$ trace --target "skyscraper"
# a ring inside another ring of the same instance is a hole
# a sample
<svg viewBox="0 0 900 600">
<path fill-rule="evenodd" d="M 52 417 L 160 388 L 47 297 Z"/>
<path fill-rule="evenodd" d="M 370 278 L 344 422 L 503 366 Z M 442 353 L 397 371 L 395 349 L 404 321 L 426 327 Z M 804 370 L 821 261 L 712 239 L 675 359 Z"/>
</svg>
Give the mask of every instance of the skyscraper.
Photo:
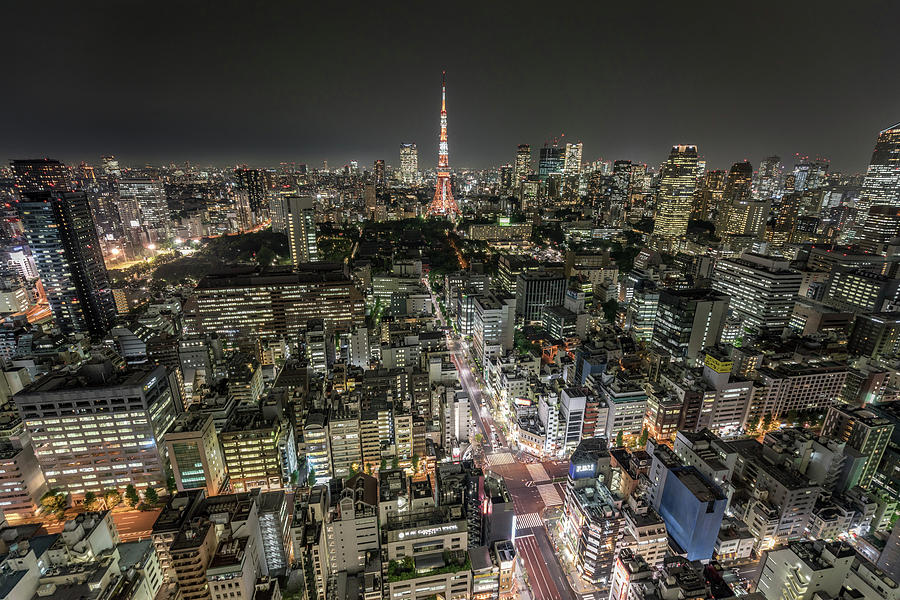
<svg viewBox="0 0 900 600">
<path fill-rule="evenodd" d="M 529 144 L 519 144 L 516 153 L 514 178 L 517 184 L 527 179 L 530 173 L 531 167 L 531 150 Z"/>
<path fill-rule="evenodd" d="M 318 259 L 315 217 L 315 198 L 311 196 L 295 197 L 286 198 L 286 222 L 292 261 L 295 267 L 303 263 L 313 262 Z"/>
<path fill-rule="evenodd" d="M 722 207 L 718 215 L 717 233 L 720 235 L 761 237 L 764 232 L 770 206 L 769 200 L 754 200 L 751 193 L 752 183 L 752 166 L 748 161 L 733 163 L 728 175 L 723 196 Z"/>
<path fill-rule="evenodd" d="M 163 182 L 157 178 L 137 178 L 133 179 L 119 179 L 118 184 L 120 202 L 131 203 L 137 206 L 140 212 L 140 222 L 149 229 L 158 231 L 165 238 L 171 229 L 171 221 Z"/>
<path fill-rule="evenodd" d="M 14 160 L 11 164 L 15 179 L 17 192 L 21 193 L 53 190 L 64 191 L 72 189 L 70 173 L 67 166 L 56 160 L 46 158 L 31 160 Z"/>
<path fill-rule="evenodd" d="M 784 168 L 779 156 L 769 156 L 762 160 L 759 167 L 757 182 L 754 195 L 758 199 L 765 200 L 780 196 L 783 190 Z"/>
<path fill-rule="evenodd" d="M 563 172 L 564 161 L 563 150 L 555 143 L 552 145 L 545 144 L 539 151 L 539 159 L 538 172 L 539 178 L 543 181 L 547 179 L 551 174 L 559 174 Z"/>
<path fill-rule="evenodd" d="M 239 168 L 235 170 L 235 175 L 239 186 L 241 190 L 247 191 L 250 210 L 260 219 L 268 209 L 266 178 L 263 171 L 256 169 Z"/>
<path fill-rule="evenodd" d="M 573 175 L 581 172 L 583 144 L 581 141 L 577 143 L 567 143 L 565 147 L 565 153 L 563 171 L 568 175 Z"/>
<path fill-rule="evenodd" d="M 119 177 L 121 174 L 121 170 L 118 161 L 114 155 L 101 156 L 101 161 L 103 174 L 109 177 Z"/>
<path fill-rule="evenodd" d="M 374 176 L 376 188 L 380 190 L 384 189 L 386 181 L 385 164 L 384 159 L 379 159 L 374 162 Z"/>
<path fill-rule="evenodd" d="M 115 313 L 108 278 L 87 196 L 84 192 L 53 191 L 25 193 L 18 205 L 19 213 L 31 251 L 57 326 L 65 333 L 87 332 L 98 338 L 107 332 Z"/>
<path fill-rule="evenodd" d="M 668 159 L 661 169 L 653 235 L 670 239 L 682 236 L 686 233 L 695 189 L 698 158 L 697 146 L 691 145 L 675 145 L 672 149 Z"/>
<path fill-rule="evenodd" d="M 877 205 L 900 205 L 900 122 L 879 132 L 876 143 L 864 181 L 858 206 L 859 217 L 857 222 L 864 222 L 870 208 Z"/>
<path fill-rule="evenodd" d="M 440 116 L 439 157 L 435 194 L 429 209 L 429 215 L 448 216 L 459 215 L 459 209 L 452 193 L 450 177 L 447 125 L 446 94 L 445 73 L 442 73 L 442 104 Z"/>
<path fill-rule="evenodd" d="M 406 184 L 411 184 L 416 182 L 418 178 L 418 158 L 417 147 L 415 143 L 402 143 L 400 149 L 400 177 L 402 182 Z"/>
</svg>

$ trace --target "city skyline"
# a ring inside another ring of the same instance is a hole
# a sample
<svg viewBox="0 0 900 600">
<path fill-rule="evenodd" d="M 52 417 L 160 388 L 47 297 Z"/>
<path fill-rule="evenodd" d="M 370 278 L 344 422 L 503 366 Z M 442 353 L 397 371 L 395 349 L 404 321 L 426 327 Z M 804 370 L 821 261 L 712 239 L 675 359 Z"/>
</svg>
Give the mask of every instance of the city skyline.
<svg viewBox="0 0 900 600">
<path fill-rule="evenodd" d="M 243 15 L 234 7 L 207 14 L 197 7 L 184 8 L 177 19 L 137 8 L 111 13 L 96 6 L 72 11 L 63 5 L 38 9 L 48 20 L 27 7 L 12 7 L 11 48 L 24 47 L 39 37 L 68 39 L 50 70 L 31 69 L 26 62 L 11 61 L 8 74 L 21 92 L 0 99 L 0 109 L 9 115 L 0 149 L 5 157 L 52 156 L 71 163 L 113 153 L 129 164 L 184 162 L 199 164 L 264 166 L 289 161 L 340 166 L 353 160 L 368 166 L 378 158 L 397 166 L 400 143 L 417 143 L 425 170 L 436 164 L 438 123 L 433 113 L 439 71 L 446 70 L 452 83 L 454 163 L 458 168 L 487 168 L 513 162 L 517 144 L 528 143 L 535 149 L 559 135 L 584 143 L 584 161 L 626 159 L 658 166 L 675 144 L 695 144 L 711 168 L 724 168 L 744 158 L 756 164 L 765 156 L 820 155 L 831 158 L 833 171 L 863 172 L 877 132 L 900 120 L 900 82 L 881 74 L 892 72 L 888 25 L 893 7 L 879 3 L 883 17 L 876 24 L 862 4 L 857 12 L 822 10 L 813 24 L 791 7 L 736 14 L 702 9 L 688 16 L 663 7 L 652 14 L 619 14 L 617 7 L 588 8 L 546 23 L 534 11 L 481 7 L 476 11 L 423 11 L 399 19 L 392 13 L 342 5 L 342 13 L 312 6 L 303 16 L 307 23 L 338 21 L 347 31 L 340 45 L 327 44 L 327 26 L 300 36 L 292 33 L 288 8 L 275 6 Z M 69 90 L 61 107 L 56 94 L 25 93 L 46 85 L 48 72 L 55 89 Z M 459 44 L 432 43 L 431 32 L 442 29 L 456 34 Z M 221 44 L 223 32 L 234 35 L 235 44 Z M 596 24 L 615 23 L 597 33 Z"/>
</svg>

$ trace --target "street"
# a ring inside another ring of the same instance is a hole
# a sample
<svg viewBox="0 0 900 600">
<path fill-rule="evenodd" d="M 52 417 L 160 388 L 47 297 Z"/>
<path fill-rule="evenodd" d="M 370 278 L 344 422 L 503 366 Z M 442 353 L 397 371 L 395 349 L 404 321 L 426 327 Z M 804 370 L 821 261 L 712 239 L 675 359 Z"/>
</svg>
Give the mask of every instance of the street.
<svg viewBox="0 0 900 600">
<path fill-rule="evenodd" d="M 510 449 L 503 431 L 495 423 L 483 395 L 478 376 L 472 370 L 465 342 L 456 338 L 451 332 L 446 319 L 426 277 L 424 281 L 431 295 L 438 319 L 446 329 L 446 341 L 463 390 L 468 395 L 475 428 L 484 437 L 484 472 L 491 472 L 503 478 L 512 499 L 516 515 L 516 538 L 514 542 L 528 576 L 528 582 L 534 600 L 575 600 L 576 596 L 572 590 L 560 565 L 546 529 L 544 514 L 545 509 L 562 506 L 566 492 L 562 482 L 568 473 L 569 463 L 563 460 L 521 461 L 518 451 Z"/>
</svg>

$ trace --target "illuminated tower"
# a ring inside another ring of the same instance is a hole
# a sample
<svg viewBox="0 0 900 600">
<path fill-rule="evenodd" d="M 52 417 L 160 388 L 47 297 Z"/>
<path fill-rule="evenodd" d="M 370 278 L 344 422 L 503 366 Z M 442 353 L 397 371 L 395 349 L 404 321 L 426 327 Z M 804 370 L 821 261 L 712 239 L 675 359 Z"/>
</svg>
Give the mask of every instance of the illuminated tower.
<svg viewBox="0 0 900 600">
<path fill-rule="evenodd" d="M 459 209 L 452 194 L 449 169 L 449 162 L 447 128 L 445 71 L 442 75 L 442 105 L 440 117 L 439 158 L 435 195 L 429 210 L 429 215 L 452 216 L 459 215 Z"/>
</svg>

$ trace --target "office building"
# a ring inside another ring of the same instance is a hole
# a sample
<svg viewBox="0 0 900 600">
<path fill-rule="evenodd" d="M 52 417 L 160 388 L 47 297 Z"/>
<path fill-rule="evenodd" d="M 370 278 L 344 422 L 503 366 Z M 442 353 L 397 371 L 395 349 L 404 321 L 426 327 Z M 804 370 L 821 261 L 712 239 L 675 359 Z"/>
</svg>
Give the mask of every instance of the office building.
<svg viewBox="0 0 900 600">
<path fill-rule="evenodd" d="M 504 354 L 513 348 L 516 303 L 516 299 L 500 299 L 494 294 L 473 297 L 473 309 L 474 314 L 472 331 L 473 345 L 476 355 L 483 365 L 493 357 Z"/>
<path fill-rule="evenodd" d="M 863 250 L 875 253 L 883 254 L 885 246 L 892 240 L 900 235 L 900 200 L 894 205 L 875 205 L 870 208 L 856 241 Z"/>
<path fill-rule="evenodd" d="M 517 185 L 524 181 L 529 177 L 531 170 L 531 148 L 529 144 L 519 144 L 517 148 L 514 167 L 514 177 L 516 185 Z"/>
<path fill-rule="evenodd" d="M 865 465 L 856 484 L 865 489 L 869 488 L 896 426 L 890 420 L 864 407 L 856 407 L 844 405 L 834 405 L 829 408 L 822 430 L 822 435 L 843 441 L 866 457 Z"/>
<path fill-rule="evenodd" d="M 667 160 L 661 168 L 660 175 L 653 235 L 669 239 L 683 236 L 686 232 L 696 186 L 698 162 L 697 146 L 689 145 L 675 145 L 672 149 Z"/>
<path fill-rule="evenodd" d="M 311 319 L 322 318 L 328 332 L 348 331 L 364 322 L 364 300 L 354 284 L 336 265 L 322 264 L 306 265 L 298 272 L 279 269 L 264 271 L 252 268 L 241 271 L 205 276 L 194 291 L 197 304 L 197 327 L 200 332 L 217 335 L 231 343 L 244 343 L 255 349 L 257 340 L 300 337 Z"/>
<path fill-rule="evenodd" d="M 25 435 L 15 442 L 0 439 L 0 510 L 6 518 L 14 517 L 23 518 L 35 516 L 37 510 L 41 507 L 40 500 L 49 490 L 43 473 L 35 455 L 33 444 Z"/>
<path fill-rule="evenodd" d="M 675 540 L 689 560 L 707 560 L 712 557 L 727 502 L 725 495 L 719 487 L 705 478 L 694 466 L 682 466 L 671 469 L 666 478 L 661 497 L 659 512 L 665 522 L 668 534 Z"/>
<path fill-rule="evenodd" d="M 366 553 L 378 551 L 380 547 L 380 540 L 378 524 L 378 479 L 360 472 L 346 480 L 325 519 L 323 528 L 329 571 L 333 573 L 345 571 L 352 575 L 362 572 L 366 565 Z"/>
<path fill-rule="evenodd" d="M 878 273 L 858 269 L 839 267 L 832 272 L 827 285 L 827 290 L 825 294 L 825 302 L 844 310 L 861 313 L 876 313 L 889 310 L 900 304 L 900 279 L 894 279 Z"/>
<path fill-rule="evenodd" d="M 221 448 L 211 415 L 192 411 L 178 415 L 165 437 L 165 445 L 166 451 L 178 491 L 204 489 L 209 497 L 221 492 L 225 486 L 226 480 L 225 466 Z"/>
<path fill-rule="evenodd" d="M 168 237 L 172 227 L 172 220 L 169 212 L 165 190 L 164 182 L 157 178 L 130 178 L 117 181 L 119 201 L 126 204 L 133 204 L 139 211 L 140 223 L 147 228 L 156 231 L 158 236 L 162 238 Z"/>
<path fill-rule="evenodd" d="M 333 407 L 328 423 L 329 431 L 328 439 L 330 445 L 331 471 L 335 478 L 346 479 L 351 473 L 361 471 L 362 465 L 359 413 L 353 408 L 343 405 Z"/>
<path fill-rule="evenodd" d="M 849 369 L 846 364 L 834 362 L 824 362 L 816 364 L 787 363 L 774 367 L 763 367 L 758 370 L 760 387 L 754 394 L 750 414 L 761 418 L 768 415 L 776 418 L 790 411 L 801 412 L 827 408 L 837 401 L 844 386 Z"/>
<path fill-rule="evenodd" d="M 70 171 L 67 166 L 56 160 L 46 158 L 30 160 L 13 160 L 11 164 L 16 190 L 20 195 L 31 192 L 40 192 L 53 191 L 60 192 L 69 191 L 73 189 Z"/>
<path fill-rule="evenodd" d="M 286 228 L 289 241 L 292 262 L 296 268 L 303 263 L 315 262 L 318 258 L 315 215 L 316 199 L 312 196 L 299 197 L 293 196 L 285 199 Z"/>
<path fill-rule="evenodd" d="M 623 517 L 608 488 L 610 471 L 609 453 L 603 438 L 590 438 L 581 441 L 571 457 L 561 524 L 561 542 L 566 555 L 571 556 L 579 576 L 601 591 L 608 590 L 611 584 L 617 543 L 623 524 Z"/>
<path fill-rule="evenodd" d="M 729 304 L 729 296 L 706 289 L 690 289 L 686 290 L 664 289 L 659 292 L 658 305 L 654 323 L 651 345 L 659 349 L 674 360 L 686 362 L 690 366 L 694 366 L 700 359 L 703 350 L 718 343 L 723 329 Z"/>
<path fill-rule="evenodd" d="M 403 184 L 415 184 L 418 180 L 418 153 L 416 143 L 403 143 L 400 147 L 400 179 Z"/>
<path fill-rule="evenodd" d="M 866 217 L 872 207 L 880 205 L 888 205 L 895 206 L 900 205 L 900 122 L 879 132 L 875 147 L 864 180 L 857 209 L 861 217 Z"/>
<path fill-rule="evenodd" d="M 556 144 L 552 145 L 546 145 L 541 148 L 539 152 L 539 156 L 538 175 L 541 181 L 546 181 L 550 175 L 556 174 L 557 175 L 563 172 L 564 161 L 563 150 Z"/>
<path fill-rule="evenodd" d="M 109 282 L 87 196 L 84 192 L 53 192 L 25 193 L 18 205 L 19 215 L 47 298 L 57 326 L 66 334 L 85 332 L 99 338 L 108 331 L 115 313 Z"/>
<path fill-rule="evenodd" d="M 768 200 L 780 196 L 783 189 L 784 167 L 779 156 L 769 156 L 762 160 L 758 169 L 757 182 L 754 195 L 757 199 L 764 200 Z"/>
<path fill-rule="evenodd" d="M 582 162 L 583 142 L 578 142 L 576 143 L 567 143 L 565 146 L 565 151 L 563 167 L 563 172 L 567 175 L 575 175 L 580 174 Z"/>
<path fill-rule="evenodd" d="M 842 587 L 846 581 L 856 554 L 851 546 L 842 542 L 830 543 L 819 541 L 792 541 L 785 545 L 768 551 L 764 554 L 762 568 L 756 585 L 757 591 L 763 595 L 766 600 L 781 600 L 788 598 L 795 600 L 811 600 L 816 597 L 841 598 Z M 876 600 L 874 598 L 862 597 L 866 600 Z"/>
<path fill-rule="evenodd" d="M 788 261 L 752 253 L 744 253 L 740 257 L 719 259 L 714 267 L 712 287 L 715 291 L 730 297 L 729 310 L 741 320 L 745 329 L 766 333 L 780 334 L 788 324 L 795 300 L 801 286 L 802 278 L 800 273 L 790 269 Z"/>
<path fill-rule="evenodd" d="M 264 491 L 280 489 L 290 481 L 298 479 L 298 467 L 294 429 L 287 420 L 266 418 L 260 410 L 237 411 L 219 435 L 223 451 L 226 471 L 233 489 L 238 492 L 259 488 Z"/>
<path fill-rule="evenodd" d="M 140 365 L 125 371 L 115 371 L 109 362 L 85 364 L 76 372 L 53 372 L 30 384 L 14 396 L 16 406 L 33 441 L 36 456 L 49 486 L 82 498 L 87 491 L 98 493 L 108 488 L 123 489 L 130 483 L 143 492 L 149 487 L 160 488 L 165 485 L 165 469 L 162 463 L 162 441 L 175 419 L 179 392 L 172 375 L 162 366 Z"/>
<path fill-rule="evenodd" d="M 900 348 L 900 313 L 894 312 L 883 313 L 863 314 L 857 315 L 847 346 L 848 351 L 851 355 L 860 356 L 876 359 L 883 356 L 896 354 Z"/>
<path fill-rule="evenodd" d="M 527 323 L 540 321 L 542 312 L 544 306 L 563 305 L 566 288 L 566 279 L 562 274 L 543 270 L 520 272 L 516 277 L 515 298 L 515 307 L 516 315 L 522 316 Z"/>
<path fill-rule="evenodd" d="M 266 173 L 262 170 L 256 169 L 239 168 L 234 171 L 239 189 L 247 194 L 250 211 L 254 214 L 257 221 L 263 220 L 266 216 L 269 204 L 268 197 L 268 185 Z"/>
</svg>

